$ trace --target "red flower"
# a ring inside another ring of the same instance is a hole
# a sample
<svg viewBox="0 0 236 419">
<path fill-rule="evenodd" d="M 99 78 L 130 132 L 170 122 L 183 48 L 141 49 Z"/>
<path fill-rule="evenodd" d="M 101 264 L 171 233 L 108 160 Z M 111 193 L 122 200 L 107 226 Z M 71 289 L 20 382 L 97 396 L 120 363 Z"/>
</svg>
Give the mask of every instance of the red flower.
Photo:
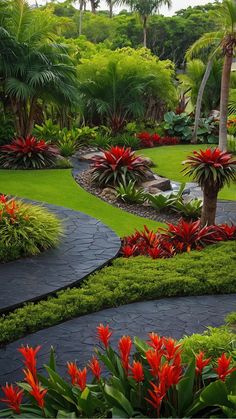
<svg viewBox="0 0 236 419">
<path fill-rule="evenodd" d="M 20 408 L 23 396 L 23 390 L 20 390 L 18 386 L 8 385 L 8 383 L 7 382 L 6 386 L 2 386 L 2 390 L 5 396 L 5 398 L 1 398 L 0 401 L 6 403 L 10 409 L 12 409 L 15 413 L 19 414 L 21 413 Z"/>
<path fill-rule="evenodd" d="M 7 201 L 7 196 L 5 195 L 0 195 L 0 203 L 4 203 L 4 205 Z"/>
<path fill-rule="evenodd" d="M 18 350 L 23 356 L 25 360 L 24 359 L 24 363 L 26 367 L 33 375 L 36 379 L 36 373 L 37 375 L 36 369 L 37 359 L 36 361 L 36 356 L 38 352 L 41 348 L 41 346 L 38 346 L 34 348 L 27 345 L 26 347 L 22 346 L 21 348 L 18 348 Z"/>
<path fill-rule="evenodd" d="M 82 370 L 78 369 L 77 374 L 77 383 L 76 383 L 79 387 L 82 392 L 84 390 L 86 386 L 87 376 L 87 371 L 86 367 Z"/>
<path fill-rule="evenodd" d="M 175 357 L 181 346 L 181 344 L 176 344 L 176 342 L 174 339 L 170 338 L 163 338 L 163 342 L 165 347 L 164 355 L 168 361 L 172 360 Z"/>
<path fill-rule="evenodd" d="M 149 333 L 150 342 L 149 340 L 148 342 L 149 346 L 150 346 L 156 350 L 156 351 L 160 351 L 163 345 L 163 338 L 162 338 L 158 335 L 152 332 L 153 333 Z"/>
<path fill-rule="evenodd" d="M 204 359 L 204 352 L 201 351 L 195 356 L 196 360 L 196 368 L 195 370 L 197 375 L 201 375 L 204 368 L 206 366 L 210 363 L 211 359 L 212 358 L 208 358 Z"/>
<path fill-rule="evenodd" d="M 99 362 L 96 357 L 93 356 L 93 357 L 89 364 L 88 365 L 88 366 L 94 375 L 97 380 L 99 381 L 101 376 L 101 368 Z"/>
<path fill-rule="evenodd" d="M 67 371 L 71 378 L 71 381 L 72 385 L 76 385 L 77 381 L 77 377 L 78 369 L 76 363 L 71 362 L 67 362 Z"/>
<path fill-rule="evenodd" d="M 100 324 L 97 328 L 97 334 L 100 341 L 101 341 L 104 345 L 106 349 L 109 345 L 109 341 L 112 334 L 112 333 L 109 328 L 109 325 L 105 326 L 102 324 Z"/>
<path fill-rule="evenodd" d="M 146 351 L 145 355 L 146 355 L 147 362 L 148 362 L 151 368 L 151 373 L 154 377 L 158 377 L 159 371 L 162 355 L 162 353 L 157 353 L 157 352 L 150 349 L 151 350 Z"/>
<path fill-rule="evenodd" d="M 142 382 L 144 380 L 144 376 L 143 367 L 141 363 L 142 362 L 137 361 L 133 361 L 133 366 L 128 367 L 131 369 L 132 376 L 137 383 Z"/>
<path fill-rule="evenodd" d="M 177 366 L 168 364 L 168 361 L 161 366 L 161 367 L 158 374 L 160 383 L 165 390 L 166 392 L 173 385 L 177 385 L 182 375 L 182 370 L 181 366 Z"/>
<path fill-rule="evenodd" d="M 128 258 L 132 256 L 134 256 L 135 253 L 137 249 L 135 245 L 132 246 L 128 245 L 124 245 L 121 250 L 121 252 L 123 256 Z"/>
<path fill-rule="evenodd" d="M 224 352 L 217 360 L 217 364 L 218 364 L 217 368 L 215 369 L 217 373 L 220 380 L 225 381 L 226 376 L 230 374 L 234 371 L 236 370 L 236 368 L 230 368 L 229 369 L 232 359 L 231 355 L 228 359 L 225 354 Z"/>
<path fill-rule="evenodd" d="M 123 366 L 126 371 L 127 372 L 128 372 L 129 362 L 129 358 L 131 350 L 132 345 L 132 341 L 130 337 L 131 336 L 123 336 L 119 341 L 118 347 L 119 345 L 119 350 Z"/>
<path fill-rule="evenodd" d="M 157 416 L 159 416 L 160 409 L 162 401 L 165 395 L 165 392 L 161 385 L 158 385 L 158 386 L 152 382 L 149 383 L 153 386 L 153 390 L 150 390 L 149 388 L 148 392 L 151 397 L 151 399 L 146 399 L 156 410 L 157 408 Z"/>
<path fill-rule="evenodd" d="M 31 391 L 28 393 L 33 396 L 37 403 L 40 408 L 43 409 L 45 404 L 45 397 L 48 390 L 41 387 L 36 378 L 35 378 L 30 370 L 23 370 L 25 375 L 25 379 L 27 383 L 31 386 Z"/>
</svg>

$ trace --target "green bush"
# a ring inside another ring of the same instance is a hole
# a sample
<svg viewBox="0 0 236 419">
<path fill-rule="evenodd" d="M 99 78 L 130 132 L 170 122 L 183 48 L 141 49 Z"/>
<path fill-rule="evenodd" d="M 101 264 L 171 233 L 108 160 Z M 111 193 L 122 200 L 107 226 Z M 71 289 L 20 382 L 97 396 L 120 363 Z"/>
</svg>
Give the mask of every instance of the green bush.
<svg viewBox="0 0 236 419">
<path fill-rule="evenodd" d="M 61 223 L 59 219 L 48 211 L 38 206 L 28 204 L 1 196 L 0 201 L 0 214 L 1 212 L 0 227 L 1 232 L 0 239 L 0 262 L 4 262 L 25 256 L 38 254 L 43 250 L 56 246 L 58 243 L 61 232 Z"/>
<path fill-rule="evenodd" d="M 56 297 L 51 297 L 46 300 L 35 303 L 30 303 L 1 318 L 0 323 L 0 343 L 5 343 L 18 338 L 26 333 L 30 333 L 66 320 L 73 317 L 95 312 L 99 310 L 139 301 L 151 300 L 165 297 L 195 295 L 230 293 L 236 292 L 236 242 L 229 242 L 207 247 L 202 251 L 195 251 L 179 255 L 171 259 L 151 259 L 144 257 L 139 257 L 127 259 L 119 258 L 114 261 L 112 265 L 101 270 L 84 281 L 80 288 L 74 288 L 59 292 Z"/>
<path fill-rule="evenodd" d="M 119 198 L 123 201 L 128 203 L 132 203 L 141 204 L 145 202 L 146 198 L 146 194 L 145 194 L 143 189 L 136 186 L 136 182 L 131 180 L 127 183 L 125 179 L 125 177 L 123 181 L 123 182 L 119 184 L 119 185 L 116 189 L 118 199 Z"/>
<path fill-rule="evenodd" d="M 236 312 L 233 312 L 229 314 L 226 318 L 226 322 L 233 325 L 236 325 Z"/>
</svg>

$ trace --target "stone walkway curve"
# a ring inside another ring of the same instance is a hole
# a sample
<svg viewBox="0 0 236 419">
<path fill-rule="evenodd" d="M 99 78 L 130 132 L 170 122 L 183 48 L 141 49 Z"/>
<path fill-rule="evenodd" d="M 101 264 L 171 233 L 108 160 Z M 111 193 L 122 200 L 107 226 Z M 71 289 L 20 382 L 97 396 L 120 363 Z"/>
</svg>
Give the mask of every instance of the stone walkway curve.
<svg viewBox="0 0 236 419">
<path fill-rule="evenodd" d="M 80 368 L 90 359 L 96 340 L 96 328 L 99 323 L 109 324 L 113 331 L 112 341 L 114 345 L 123 334 L 137 335 L 143 339 L 147 339 L 147 333 L 153 331 L 160 334 L 177 338 L 197 332 L 201 333 L 208 325 L 217 327 L 223 324 L 226 314 L 232 311 L 236 311 L 236 294 L 222 295 L 166 298 L 152 301 L 134 303 L 116 308 L 107 309 L 67 321 L 58 325 L 48 328 L 27 336 L 0 349 L 0 384 L 5 384 L 6 381 L 11 382 L 22 378 L 21 370 L 22 364 L 20 355 L 16 349 L 22 344 L 28 344 L 33 346 L 42 345 L 39 357 L 39 367 L 48 361 L 50 346 L 53 345 L 56 351 L 58 368 L 61 374 L 65 375 L 67 361 L 76 359 Z"/>
<path fill-rule="evenodd" d="M 58 248 L 48 250 L 37 256 L 21 259 L 3 264 L 0 264 L 0 313 L 20 305 L 25 301 L 36 300 L 42 298 L 46 295 L 76 284 L 88 275 L 105 265 L 116 256 L 120 248 L 120 240 L 114 232 L 109 228 L 96 219 L 80 212 L 65 208 L 44 203 L 44 207 L 56 214 L 63 220 L 64 230 L 64 235 Z"/>
</svg>

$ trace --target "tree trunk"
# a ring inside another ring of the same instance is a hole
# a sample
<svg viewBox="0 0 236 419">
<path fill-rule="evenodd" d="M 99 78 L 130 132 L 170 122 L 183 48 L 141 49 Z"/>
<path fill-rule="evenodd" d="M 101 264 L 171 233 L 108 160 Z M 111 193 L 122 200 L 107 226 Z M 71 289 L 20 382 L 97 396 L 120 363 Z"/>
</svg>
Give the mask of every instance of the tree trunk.
<svg viewBox="0 0 236 419">
<path fill-rule="evenodd" d="M 94 15 L 96 12 L 96 7 L 95 0 L 90 0 L 91 6 L 91 11 Z"/>
<path fill-rule="evenodd" d="M 192 141 L 190 141 L 194 144 L 198 143 L 197 142 L 197 134 L 199 123 L 200 116 L 201 112 L 201 108 L 203 96 L 206 84 L 209 78 L 211 71 L 213 63 L 213 59 L 210 59 L 207 64 L 204 75 L 202 79 L 200 87 L 198 93 L 196 105 L 195 116 L 194 127 Z"/>
<path fill-rule="evenodd" d="M 228 107 L 228 103 L 230 83 L 231 69 L 233 57 L 233 54 L 226 54 L 224 59 L 224 63 L 222 73 L 221 86 L 220 109 L 220 115 L 219 138 L 219 147 L 222 151 L 226 151 L 227 149 L 227 125 Z"/>
<path fill-rule="evenodd" d="M 25 132 L 25 136 L 31 136 L 32 134 L 33 129 L 34 125 L 35 114 L 36 98 L 32 98 L 30 102 L 29 109 L 29 110 L 26 127 Z"/>
<path fill-rule="evenodd" d="M 109 17 L 112 18 L 113 16 L 113 1 L 111 0 L 109 2 Z"/>
<path fill-rule="evenodd" d="M 201 218 L 201 224 L 202 226 L 209 225 L 213 225 L 215 224 L 216 210 L 217 206 L 217 202 L 218 190 L 215 189 L 211 187 L 204 187 L 203 192 L 203 204 Z"/>
<path fill-rule="evenodd" d="M 143 18 L 143 45 L 146 49 L 147 45 L 147 18 L 145 15 Z"/>
<path fill-rule="evenodd" d="M 80 10 L 79 21 L 79 36 L 81 36 L 82 32 L 82 26 L 83 10 L 83 0 L 80 0 L 80 5 L 79 12 Z"/>
</svg>

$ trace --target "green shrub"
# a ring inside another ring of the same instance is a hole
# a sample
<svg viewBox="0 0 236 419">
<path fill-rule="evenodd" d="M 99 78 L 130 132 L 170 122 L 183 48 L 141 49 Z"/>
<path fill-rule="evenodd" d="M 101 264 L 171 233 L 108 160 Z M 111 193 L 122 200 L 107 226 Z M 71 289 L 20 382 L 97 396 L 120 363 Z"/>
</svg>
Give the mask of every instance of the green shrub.
<svg viewBox="0 0 236 419">
<path fill-rule="evenodd" d="M 128 134 L 124 134 L 117 136 L 113 137 L 112 141 L 112 145 L 117 146 L 115 145 L 129 147 L 133 149 L 134 150 L 139 148 L 140 146 L 140 142 L 139 138 L 138 138 L 133 135 Z"/>
<path fill-rule="evenodd" d="M 56 246 L 58 243 L 61 232 L 61 223 L 58 218 L 45 209 L 35 205 L 28 204 L 1 196 L 0 201 L 0 214 L 1 212 L 0 227 L 1 232 L 0 239 L 0 261 L 4 262 L 25 256 L 38 254 L 43 250 Z"/>
<path fill-rule="evenodd" d="M 164 120 L 165 122 L 164 127 L 167 133 L 171 136 L 180 137 L 182 140 L 187 142 L 190 141 L 192 134 L 192 121 L 191 117 L 186 114 L 187 113 L 175 114 L 175 113 L 171 111 L 172 112 L 167 112 L 164 116 Z"/>
<path fill-rule="evenodd" d="M 144 257 L 138 257 L 129 259 L 119 258 L 115 260 L 112 265 L 101 270 L 84 281 L 80 288 L 74 288 L 59 292 L 56 297 L 51 297 L 47 300 L 36 303 L 30 303 L 0 318 L 0 343 L 5 343 L 18 338 L 25 334 L 50 326 L 74 317 L 94 312 L 103 309 L 139 301 L 151 300 L 165 297 L 195 295 L 230 293 L 236 292 L 236 242 L 228 242 L 208 247 L 202 251 L 195 251 L 179 255 L 171 259 L 152 259 Z"/>
<path fill-rule="evenodd" d="M 226 322 L 233 325 L 236 325 L 236 312 L 233 312 L 229 314 L 226 318 Z"/>
<path fill-rule="evenodd" d="M 198 219 L 201 215 L 202 206 L 203 204 L 201 199 L 195 198 L 189 201 L 185 202 L 184 202 L 180 200 L 174 203 L 173 210 L 182 215 L 184 219 L 189 219 L 193 220 L 194 219 Z"/>
<path fill-rule="evenodd" d="M 134 203 L 141 204 L 145 202 L 146 198 L 146 194 L 145 194 L 143 189 L 136 186 L 136 182 L 131 180 L 127 183 L 124 177 L 122 184 L 121 182 L 117 188 L 116 187 L 117 197 L 119 198 L 123 201 L 129 203 Z"/>
<path fill-rule="evenodd" d="M 59 137 L 59 133 L 60 129 L 59 125 L 52 123 L 54 122 L 50 119 L 47 120 L 46 119 L 42 125 L 35 124 L 34 131 L 34 135 L 38 138 L 47 141 L 52 142 L 50 141 L 55 142 L 57 141 Z"/>
</svg>

